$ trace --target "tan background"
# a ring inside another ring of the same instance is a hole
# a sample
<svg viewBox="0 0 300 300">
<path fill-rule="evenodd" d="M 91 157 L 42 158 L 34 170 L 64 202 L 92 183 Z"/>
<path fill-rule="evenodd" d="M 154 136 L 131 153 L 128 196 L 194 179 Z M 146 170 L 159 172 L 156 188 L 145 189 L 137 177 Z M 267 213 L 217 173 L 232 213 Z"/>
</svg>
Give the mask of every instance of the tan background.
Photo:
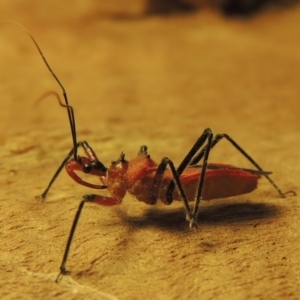
<svg viewBox="0 0 300 300">
<path fill-rule="evenodd" d="M 188 229 L 181 205 L 149 207 L 128 196 L 120 207 L 110 208 L 86 205 L 75 238 L 68 265 L 73 274 L 54 284 L 72 221 L 82 194 L 95 192 L 71 181 L 63 171 L 45 203 L 41 203 L 34 198 L 42 192 L 56 168 L 72 146 L 66 113 L 51 97 L 35 107 L 33 102 L 43 93 L 49 90 L 60 91 L 28 37 L 15 26 L 0 25 L 1 103 L 0 118 L 1 246 L 0 299 L 116 299 L 214 299 L 300 299 L 299 197 L 280 198 L 266 180 L 261 180 L 258 190 L 248 195 L 203 204 L 199 217 L 199 230 L 195 233 Z M 16 21 L 27 27 L 38 41 L 51 65 L 67 89 L 70 100 L 75 109 L 79 140 L 88 140 L 107 166 L 124 150 L 128 158 L 134 158 L 141 144 L 147 144 L 152 157 L 158 161 L 164 156 L 170 157 L 177 165 L 204 128 L 210 127 L 216 132 L 227 132 L 237 141 L 266 169 L 274 172 L 273 178 L 284 191 L 292 189 L 299 193 L 300 168 L 299 163 L 300 129 L 299 112 L 300 90 L 300 6 L 284 9 L 271 9 L 249 18 L 226 18 L 217 11 L 204 9 L 190 15 L 158 16 L 143 18 L 143 7 L 139 1 L 133 1 L 127 6 L 116 3 L 109 7 L 101 6 L 98 1 L 27 1 L 1 1 L 0 19 Z M 246 160 L 224 141 L 213 151 L 212 161 L 250 167 Z"/>
</svg>

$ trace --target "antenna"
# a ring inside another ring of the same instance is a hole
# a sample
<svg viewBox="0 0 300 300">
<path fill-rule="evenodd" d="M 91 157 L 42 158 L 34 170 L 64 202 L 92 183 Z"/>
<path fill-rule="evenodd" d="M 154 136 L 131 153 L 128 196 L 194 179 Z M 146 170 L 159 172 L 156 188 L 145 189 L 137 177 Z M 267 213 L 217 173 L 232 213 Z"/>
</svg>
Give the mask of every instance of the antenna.
<svg viewBox="0 0 300 300">
<path fill-rule="evenodd" d="M 54 78 L 61 88 L 62 89 L 63 97 L 65 101 L 65 105 L 62 103 L 58 94 L 54 92 L 50 92 L 49 94 L 51 93 L 55 95 L 58 98 L 60 105 L 66 108 L 68 112 L 69 120 L 71 131 L 73 143 L 73 151 L 74 159 L 77 160 L 77 142 L 76 127 L 73 107 L 69 105 L 68 99 L 66 91 L 64 87 L 50 66 L 41 49 L 36 41 L 32 35 L 25 27 L 20 24 L 14 22 L 6 21 L 7 22 L 2 22 L 0 23 L 12 24 L 18 26 L 19 28 L 27 33 L 35 45 L 46 66 Z"/>
</svg>

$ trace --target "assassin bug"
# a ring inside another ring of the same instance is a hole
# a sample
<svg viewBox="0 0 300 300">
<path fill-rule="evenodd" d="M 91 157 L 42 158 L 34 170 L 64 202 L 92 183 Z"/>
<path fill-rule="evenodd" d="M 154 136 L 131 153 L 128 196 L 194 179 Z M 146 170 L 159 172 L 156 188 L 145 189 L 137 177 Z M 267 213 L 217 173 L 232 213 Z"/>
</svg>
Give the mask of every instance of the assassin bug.
<svg viewBox="0 0 300 300">
<path fill-rule="evenodd" d="M 252 192 L 257 186 L 258 179 L 264 176 L 277 191 L 282 198 L 289 194 L 296 195 L 294 191 L 283 192 L 270 177 L 271 172 L 264 171 L 253 158 L 248 155 L 231 137 L 224 133 L 213 135 L 210 128 L 205 129 L 177 168 L 169 158 L 164 157 L 159 164 L 150 158 L 146 146 L 141 146 L 137 157 L 129 161 L 125 160 L 125 156 L 122 152 L 119 158 L 108 168 L 97 158 L 96 154 L 86 141 L 77 142 L 76 127 L 73 107 L 69 105 L 67 95 L 64 87 L 49 65 L 39 46 L 31 34 L 22 26 L 17 24 L 27 33 L 34 43 L 48 69 L 62 89 L 64 104 L 56 92 L 48 92 L 42 98 L 51 94 L 57 97 L 59 104 L 67 110 L 72 135 L 73 147 L 61 164 L 53 176 L 44 192 L 39 197 L 44 200 L 53 184 L 64 167 L 74 181 L 84 186 L 96 189 L 106 189 L 111 193 L 110 197 L 95 194 L 85 195 L 79 205 L 70 232 L 60 268 L 60 272 L 56 280 L 57 283 L 62 275 L 69 274 L 66 265 L 71 245 L 81 212 L 86 202 L 107 206 L 119 205 L 127 192 L 146 204 L 153 205 L 160 199 L 164 204 L 169 205 L 175 200 L 181 200 L 184 206 L 187 220 L 191 228 L 196 228 L 200 204 L 201 200 L 207 200 L 234 196 Z M 208 163 L 210 150 L 224 138 L 254 166 L 256 170 L 235 167 L 231 165 Z M 75 171 L 98 176 L 102 184 L 92 184 L 80 178 Z M 82 148 L 86 156 L 78 156 L 78 148 Z M 194 208 L 190 206 L 189 201 L 195 201 Z M 198 164 L 203 161 L 201 165 Z"/>
</svg>

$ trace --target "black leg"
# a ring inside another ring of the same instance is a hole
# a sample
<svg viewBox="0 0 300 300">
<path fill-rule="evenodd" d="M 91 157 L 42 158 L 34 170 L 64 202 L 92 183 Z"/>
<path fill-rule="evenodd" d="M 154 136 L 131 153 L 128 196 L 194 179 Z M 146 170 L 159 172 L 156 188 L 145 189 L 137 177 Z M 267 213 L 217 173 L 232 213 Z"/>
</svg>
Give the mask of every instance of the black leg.
<svg viewBox="0 0 300 300">
<path fill-rule="evenodd" d="M 169 186 L 167 190 L 166 195 L 165 204 L 171 204 L 173 200 L 173 192 L 175 187 L 176 187 L 182 200 L 185 207 L 186 211 L 187 218 L 190 223 L 190 227 L 197 227 L 197 218 L 203 189 L 205 176 L 207 165 L 208 158 L 211 147 L 212 139 L 213 135 L 210 129 L 208 127 L 198 139 L 194 145 L 176 170 L 171 160 L 167 158 L 163 158 L 158 168 L 154 178 L 152 189 L 152 193 L 151 198 L 152 200 L 150 204 L 156 203 L 161 183 L 165 169 L 168 164 L 173 175 L 173 179 Z M 180 176 L 193 159 L 199 150 L 207 142 L 203 152 L 204 160 L 196 191 L 194 211 L 192 213 L 189 203 L 188 199 L 187 199 L 180 181 Z"/>
<path fill-rule="evenodd" d="M 203 158 L 203 164 L 201 170 L 201 177 L 200 175 L 197 191 L 195 198 L 195 202 L 194 209 L 192 215 L 192 219 L 190 222 L 190 227 L 197 227 L 197 218 L 204 184 L 205 180 L 205 173 L 207 168 L 207 164 L 208 158 L 210 151 L 218 142 L 224 138 L 230 142 L 239 152 L 261 172 L 261 175 L 265 176 L 266 178 L 277 191 L 281 197 L 286 197 L 287 194 L 295 195 L 297 194 L 293 191 L 282 192 L 281 190 L 269 176 L 269 173 L 264 171 L 252 157 L 243 149 L 231 138 L 226 134 L 217 134 L 214 138 L 212 132 L 208 127 L 199 138 L 183 160 L 179 166 L 176 171 L 176 177 L 180 179 L 180 176 L 186 168 L 186 167 L 196 165 Z M 166 199 L 172 199 L 172 196 L 175 186 L 174 180 L 169 185 L 166 194 Z"/>
<path fill-rule="evenodd" d="M 36 197 L 42 199 L 44 202 L 50 189 L 57 178 L 62 170 L 73 154 L 74 152 L 74 147 L 68 154 L 66 158 L 64 159 L 59 167 L 55 173 L 52 177 L 47 187 L 41 195 Z M 78 147 L 80 143 L 78 143 L 77 146 Z"/>
<path fill-rule="evenodd" d="M 156 173 L 153 180 L 153 185 L 152 185 L 150 198 L 151 200 L 149 204 L 155 204 L 157 201 L 162 181 L 164 173 L 168 165 L 169 167 L 173 177 L 174 186 L 176 187 L 180 197 L 184 204 L 186 211 L 186 215 L 189 222 L 192 218 L 192 214 L 191 209 L 180 181 L 173 163 L 169 158 L 165 157 L 164 157 L 161 162 L 158 166 Z M 166 196 L 166 197 L 165 201 L 162 201 L 166 204 L 171 204 L 173 200 L 173 196 L 171 195 Z"/>
<path fill-rule="evenodd" d="M 196 155 L 200 148 L 204 145 L 206 141 L 208 136 L 211 135 L 212 137 L 212 132 L 208 127 L 197 140 L 191 149 L 180 164 L 177 169 L 176 172 L 179 178 L 183 172 L 186 168 L 187 166 L 191 165 L 191 162 Z M 169 185 L 167 192 L 167 198 L 171 197 L 173 193 L 175 186 L 173 180 Z M 199 160 L 203 157 L 205 147 L 199 152 L 203 154 Z"/>
<path fill-rule="evenodd" d="M 217 134 L 212 141 L 210 148 L 212 148 L 220 141 L 224 138 L 228 141 L 250 162 L 260 171 L 264 171 L 263 170 L 253 158 L 243 149 L 229 136 L 226 134 Z M 289 194 L 293 195 L 297 194 L 293 191 L 282 192 L 282 191 L 269 176 L 268 174 L 263 174 L 263 175 L 271 184 L 277 191 L 282 198 L 287 197 L 285 196 Z M 194 165 L 198 163 L 202 158 L 208 146 L 207 144 L 190 162 L 190 165 Z"/>
<path fill-rule="evenodd" d="M 204 152 L 203 163 L 201 171 L 201 174 L 199 179 L 196 193 L 195 198 L 195 203 L 193 213 L 193 217 L 189 225 L 192 229 L 197 227 L 197 222 L 199 210 L 200 203 L 202 199 L 202 194 L 205 180 L 205 176 L 207 167 L 207 163 L 209 156 L 210 151 L 212 147 L 211 147 L 213 136 L 213 134 L 210 129 L 209 129 L 205 131 L 203 135 L 206 136 L 207 142 L 205 147 L 204 148 Z"/>
<path fill-rule="evenodd" d="M 65 166 L 74 154 L 76 149 L 76 151 L 77 154 L 77 148 L 82 147 L 87 156 L 92 160 L 91 162 L 93 166 L 104 171 L 106 170 L 105 166 L 100 162 L 96 156 L 95 152 L 93 150 L 88 144 L 86 141 L 82 141 L 84 142 L 79 142 L 76 144 L 76 148 L 75 150 L 74 148 L 70 151 L 59 167 L 55 173 L 52 177 L 47 187 L 44 191 L 40 196 L 37 196 L 37 198 L 42 199 L 44 202 L 50 189 Z M 77 156 L 76 155 L 76 159 L 79 163 L 81 157 Z"/>
<path fill-rule="evenodd" d="M 60 272 L 57 277 L 55 281 L 57 283 L 58 283 L 63 275 L 67 275 L 71 273 L 66 269 L 66 265 L 72 241 L 73 241 L 73 237 L 77 226 L 81 213 L 85 203 L 88 202 L 92 202 L 95 197 L 95 195 L 91 194 L 93 195 L 84 195 L 82 200 L 79 205 L 75 216 L 73 222 L 71 229 L 66 246 L 62 261 L 60 268 Z"/>
<path fill-rule="evenodd" d="M 195 204 L 193 213 L 191 215 L 190 223 L 190 227 L 197 227 L 197 218 L 203 189 L 206 169 L 207 167 L 207 163 L 212 141 L 213 135 L 212 131 L 208 127 L 203 133 L 197 140 L 191 149 L 183 160 L 178 167 L 176 171 L 176 175 L 180 180 L 180 176 L 183 172 L 191 163 L 194 158 L 198 156 L 197 152 L 202 148 L 200 152 L 202 154 L 201 159 L 204 155 L 204 160 L 203 165 L 201 169 L 201 175 L 199 179 L 198 185 L 195 197 Z M 169 185 L 166 194 L 166 199 L 171 199 L 175 186 L 174 180 Z M 206 146 L 203 148 L 201 147 L 207 142 Z"/>
</svg>

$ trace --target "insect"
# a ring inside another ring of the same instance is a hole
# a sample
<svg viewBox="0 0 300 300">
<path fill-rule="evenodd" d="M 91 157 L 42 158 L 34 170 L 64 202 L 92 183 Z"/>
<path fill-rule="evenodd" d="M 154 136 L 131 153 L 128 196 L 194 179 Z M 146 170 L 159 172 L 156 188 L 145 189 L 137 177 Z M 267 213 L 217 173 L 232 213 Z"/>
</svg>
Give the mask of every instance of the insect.
<svg viewBox="0 0 300 300">
<path fill-rule="evenodd" d="M 105 196 L 97 194 L 84 195 L 75 215 L 67 242 L 60 268 L 60 272 L 56 279 L 57 283 L 63 275 L 71 274 L 66 267 L 72 241 L 82 210 L 86 202 L 107 206 L 119 205 L 127 192 L 135 196 L 138 200 L 150 205 L 154 204 L 159 200 L 168 206 L 175 200 L 181 200 L 185 209 L 186 218 L 191 228 L 196 228 L 201 200 L 207 200 L 234 196 L 252 192 L 257 186 L 258 181 L 263 175 L 283 198 L 290 194 L 297 195 L 294 191 L 283 192 L 270 177 L 271 172 L 264 171 L 257 162 L 228 135 L 223 133 L 214 135 L 210 128 L 206 128 L 176 169 L 171 159 L 165 157 L 158 163 L 151 159 L 146 146 L 141 146 L 136 158 L 127 161 L 123 152 L 108 168 L 98 159 L 96 153 L 86 141 L 78 142 L 77 138 L 74 111 L 73 107 L 69 104 L 66 90 L 51 68 L 34 38 L 23 26 L 17 24 L 27 33 L 34 43 L 48 69 L 61 88 L 64 99 L 64 103 L 57 92 L 49 92 L 42 96 L 54 95 L 61 106 L 67 110 L 71 131 L 73 146 L 51 179 L 47 187 L 39 198 L 45 200 L 48 192 L 64 167 L 70 177 L 76 182 L 87 187 L 100 190 L 107 189 L 112 196 Z M 208 163 L 210 152 L 222 139 L 226 140 L 254 166 L 255 170 L 236 167 L 231 165 L 223 164 Z M 101 184 L 93 184 L 80 178 L 77 172 L 81 172 L 99 177 Z M 79 147 L 83 150 L 85 156 L 78 156 Z M 195 202 L 194 207 L 190 205 L 191 200 Z"/>
</svg>

